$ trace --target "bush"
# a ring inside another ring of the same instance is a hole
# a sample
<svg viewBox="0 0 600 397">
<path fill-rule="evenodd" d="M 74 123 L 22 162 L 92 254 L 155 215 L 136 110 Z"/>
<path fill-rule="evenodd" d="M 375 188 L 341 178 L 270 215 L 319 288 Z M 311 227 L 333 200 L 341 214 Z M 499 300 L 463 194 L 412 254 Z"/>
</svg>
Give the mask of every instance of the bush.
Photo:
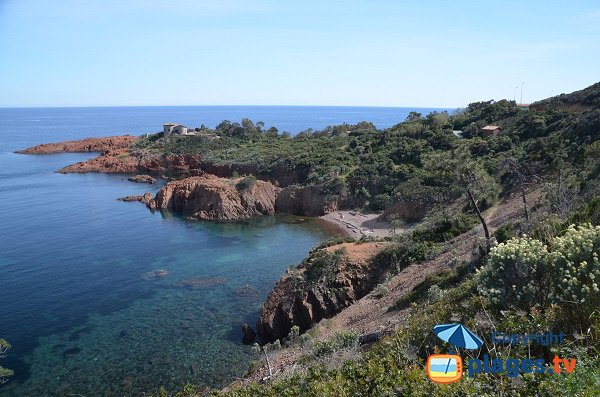
<svg viewBox="0 0 600 397">
<path fill-rule="evenodd" d="M 384 210 L 390 203 L 391 202 L 391 198 L 389 194 L 380 194 L 376 196 L 375 196 L 371 203 L 371 209 L 372 209 L 376 211 Z"/>
<path fill-rule="evenodd" d="M 587 225 L 579 226 L 570 225 L 563 237 L 555 237 L 550 243 L 550 248 L 538 240 L 527 237 L 512 239 L 491 249 L 489 264 L 479 272 L 478 281 L 482 295 L 498 306 L 513 306 L 528 309 L 536 305 L 547 307 L 552 304 L 573 305 L 571 312 L 577 314 L 580 325 L 587 323 L 592 312 L 600 307 L 600 289 L 598 285 L 600 278 L 600 226 Z"/>
<path fill-rule="evenodd" d="M 345 251 L 341 249 L 332 253 L 322 250 L 316 251 L 307 261 L 305 274 L 307 281 L 317 281 L 322 277 L 334 272 L 337 270 L 339 263 Z"/>
<path fill-rule="evenodd" d="M 399 272 L 410 264 L 420 262 L 427 259 L 434 251 L 434 247 L 432 243 L 426 242 L 416 242 L 409 238 L 403 238 L 398 244 L 386 248 L 376 255 L 372 260 L 373 264 L 378 268 L 390 271 Z"/>
<path fill-rule="evenodd" d="M 473 228 L 477 222 L 475 216 L 467 215 L 462 213 L 445 211 L 430 216 L 425 220 L 423 225 L 418 227 L 413 233 L 413 238 L 418 241 L 427 242 L 445 242 Z"/>
<path fill-rule="evenodd" d="M 576 227 L 571 224 L 564 236 L 555 238 L 552 252 L 550 265 L 553 269 L 553 287 L 549 297 L 553 302 L 574 302 L 588 315 L 600 307 L 600 290 L 598 285 L 600 281 L 600 226 L 595 227 L 588 225 Z"/>
<path fill-rule="evenodd" d="M 489 263 L 479 274 L 479 281 L 482 295 L 489 299 L 493 304 L 528 308 L 540 303 L 542 296 L 540 289 L 547 287 L 542 285 L 545 280 L 546 266 L 549 256 L 547 248 L 541 241 L 529 238 L 516 238 L 500 244 L 491 250 Z"/>
<path fill-rule="evenodd" d="M 256 185 L 257 181 L 256 177 L 250 175 L 243 178 L 235 184 L 238 191 L 244 191 L 252 189 L 255 185 Z"/>
<path fill-rule="evenodd" d="M 334 334 L 328 341 L 320 341 L 315 344 L 315 356 L 320 357 L 330 355 L 338 351 L 347 350 L 358 346 L 359 338 L 359 334 L 354 331 L 339 331 Z"/>
</svg>

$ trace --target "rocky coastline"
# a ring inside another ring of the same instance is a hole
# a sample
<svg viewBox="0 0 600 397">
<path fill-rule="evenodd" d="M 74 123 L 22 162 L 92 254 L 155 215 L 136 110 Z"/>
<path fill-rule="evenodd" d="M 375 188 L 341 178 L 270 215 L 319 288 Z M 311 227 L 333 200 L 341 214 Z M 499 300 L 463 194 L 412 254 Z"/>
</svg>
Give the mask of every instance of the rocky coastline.
<svg viewBox="0 0 600 397">
<path fill-rule="evenodd" d="M 302 185 L 297 183 L 299 176 L 281 171 L 273 181 L 257 179 L 253 176 L 231 177 L 242 169 L 251 175 L 253 170 L 230 164 L 222 165 L 208 164 L 198 155 L 176 155 L 162 156 L 129 151 L 129 145 L 135 141 L 134 137 L 125 136 L 83 140 L 35 146 L 19 152 L 25 154 L 35 154 L 84 151 L 101 151 L 100 156 L 64 167 L 58 173 L 145 173 L 128 178 L 134 182 L 154 183 L 154 177 L 145 174 L 163 175 L 167 174 L 177 176 L 168 182 L 155 194 L 148 192 L 142 195 L 120 197 L 123 202 L 141 202 L 151 210 L 174 210 L 185 214 L 192 219 L 215 221 L 238 221 L 257 216 L 279 213 L 319 217 L 342 234 L 355 238 L 368 235 L 374 231 L 367 225 L 382 225 L 373 217 L 355 216 L 337 211 L 341 205 L 337 197 L 328 195 L 320 185 Z M 322 319 L 330 318 L 370 292 L 379 281 L 380 275 L 370 264 L 370 258 L 385 247 L 385 243 L 367 243 L 363 244 L 344 244 L 322 249 L 329 254 L 343 249 L 338 270 L 333 279 L 307 281 L 305 273 L 311 266 L 315 252 L 295 270 L 283 276 L 272 291 L 261 308 L 256 327 L 256 332 L 262 344 L 286 337 L 292 326 L 297 325 L 303 333 Z M 246 339 L 250 339 L 251 327 L 246 325 Z M 347 218 L 341 222 L 340 216 Z"/>
<path fill-rule="evenodd" d="M 134 136 L 124 135 L 122 136 L 115 136 L 91 138 L 87 138 L 80 140 L 41 144 L 15 152 L 22 154 L 43 154 L 89 152 L 102 152 L 102 153 L 126 149 L 139 138 Z"/>
</svg>

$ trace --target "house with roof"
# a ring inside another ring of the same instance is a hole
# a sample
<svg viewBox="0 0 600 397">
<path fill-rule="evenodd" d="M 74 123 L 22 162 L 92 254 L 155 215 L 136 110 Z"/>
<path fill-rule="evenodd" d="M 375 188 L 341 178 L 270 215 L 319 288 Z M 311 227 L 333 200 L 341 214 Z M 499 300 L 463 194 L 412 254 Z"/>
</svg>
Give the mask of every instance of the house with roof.
<svg viewBox="0 0 600 397">
<path fill-rule="evenodd" d="M 180 125 L 173 123 L 165 123 L 164 125 L 163 123 L 163 128 L 164 136 L 177 135 L 188 135 L 188 127 L 184 126 L 185 125 Z"/>
<path fill-rule="evenodd" d="M 482 135 L 485 137 L 491 137 L 489 136 L 495 137 L 501 134 L 502 130 L 500 126 L 492 125 L 487 125 L 482 128 Z"/>
</svg>

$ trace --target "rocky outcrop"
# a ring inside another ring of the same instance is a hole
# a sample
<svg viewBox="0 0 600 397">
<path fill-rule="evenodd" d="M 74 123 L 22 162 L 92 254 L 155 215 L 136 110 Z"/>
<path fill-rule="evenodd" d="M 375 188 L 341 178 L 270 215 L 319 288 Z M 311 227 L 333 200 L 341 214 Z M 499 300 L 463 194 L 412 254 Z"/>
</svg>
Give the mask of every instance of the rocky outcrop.
<svg viewBox="0 0 600 397">
<path fill-rule="evenodd" d="M 153 194 L 149 192 L 147 192 L 143 195 L 131 195 L 122 197 L 117 200 L 119 200 L 125 202 L 141 202 L 148 205 L 154 198 Z"/>
<path fill-rule="evenodd" d="M 247 186 L 242 184 L 244 178 L 230 179 L 220 178 L 213 175 L 206 174 L 169 182 L 157 193 L 155 197 L 147 206 L 152 209 L 169 209 L 183 212 L 196 219 L 226 221 L 245 219 L 259 215 L 271 215 L 275 213 L 275 200 L 281 189 L 268 182 L 257 180 Z"/>
<path fill-rule="evenodd" d="M 323 249 L 329 255 L 337 252 L 339 256 L 337 262 L 332 264 L 331 273 L 322 275 L 316 280 L 310 274 L 316 266 L 323 266 L 323 256 L 317 251 L 297 269 L 283 276 L 269 295 L 266 302 L 262 305 L 256 327 L 261 343 L 269 343 L 286 337 L 293 326 L 298 326 L 301 332 L 305 332 L 322 319 L 332 317 L 368 293 L 380 282 L 384 271 L 376 267 L 370 259 L 385 247 L 386 243 L 378 242 L 376 243 L 345 243 Z"/>
<path fill-rule="evenodd" d="M 39 145 L 19 151 L 16 153 L 29 154 L 45 154 L 67 152 L 102 152 L 111 151 L 128 148 L 137 138 L 137 137 L 125 135 L 127 136 L 116 136 L 93 138 L 87 138 L 82 140 L 58 142 Z"/>
<path fill-rule="evenodd" d="M 250 325 L 249 325 L 245 323 L 242 326 L 243 339 L 242 341 L 244 345 L 252 344 L 256 338 L 256 334 L 255 332 Z"/>
<path fill-rule="evenodd" d="M 334 200 L 330 200 L 327 195 L 323 193 L 321 187 L 317 185 L 311 185 L 307 186 L 290 186 L 286 188 L 278 195 L 275 206 L 278 213 L 286 213 L 298 215 L 315 216 L 320 216 L 333 211 L 337 210 L 338 203 Z"/>
<path fill-rule="evenodd" d="M 156 183 L 156 179 L 149 175 L 134 175 L 136 176 L 129 177 L 128 180 L 129 181 L 137 183 L 145 183 L 152 184 Z"/>
<path fill-rule="evenodd" d="M 426 204 L 414 202 L 399 202 L 385 209 L 384 212 L 381 216 L 381 220 L 390 221 L 394 219 L 400 219 L 407 222 L 417 222 L 422 220 L 423 218 L 431 208 L 431 206 Z"/>
<path fill-rule="evenodd" d="M 79 162 L 65 167 L 57 171 L 60 173 L 87 173 L 91 172 L 110 173 L 134 173 L 138 171 L 139 159 L 131 155 L 127 149 L 119 149 L 105 152 L 100 156 L 83 162 Z"/>
</svg>

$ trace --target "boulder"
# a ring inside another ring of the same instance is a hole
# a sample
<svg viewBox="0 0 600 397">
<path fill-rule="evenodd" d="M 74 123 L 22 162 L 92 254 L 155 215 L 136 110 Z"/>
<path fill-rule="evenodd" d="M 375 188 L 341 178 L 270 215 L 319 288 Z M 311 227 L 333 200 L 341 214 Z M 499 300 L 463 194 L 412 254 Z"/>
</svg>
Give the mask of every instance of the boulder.
<svg viewBox="0 0 600 397">
<path fill-rule="evenodd" d="M 129 177 L 128 180 L 132 182 L 139 183 L 145 183 L 152 184 L 156 183 L 156 179 L 149 175 L 134 175 L 136 176 Z"/>
<path fill-rule="evenodd" d="M 251 326 L 246 323 L 242 324 L 243 339 L 243 343 L 247 345 L 252 344 L 254 341 L 256 337 L 256 333 L 255 332 Z"/>
<path fill-rule="evenodd" d="M 168 182 L 147 205 L 152 209 L 169 209 L 186 213 L 192 218 L 205 220 L 228 221 L 241 220 L 260 215 L 273 215 L 275 211 L 275 200 L 281 189 L 268 182 L 257 180 L 248 186 L 240 189 L 240 183 L 244 178 L 231 179 L 221 178 L 209 174 L 199 175 L 179 180 Z"/>
</svg>

